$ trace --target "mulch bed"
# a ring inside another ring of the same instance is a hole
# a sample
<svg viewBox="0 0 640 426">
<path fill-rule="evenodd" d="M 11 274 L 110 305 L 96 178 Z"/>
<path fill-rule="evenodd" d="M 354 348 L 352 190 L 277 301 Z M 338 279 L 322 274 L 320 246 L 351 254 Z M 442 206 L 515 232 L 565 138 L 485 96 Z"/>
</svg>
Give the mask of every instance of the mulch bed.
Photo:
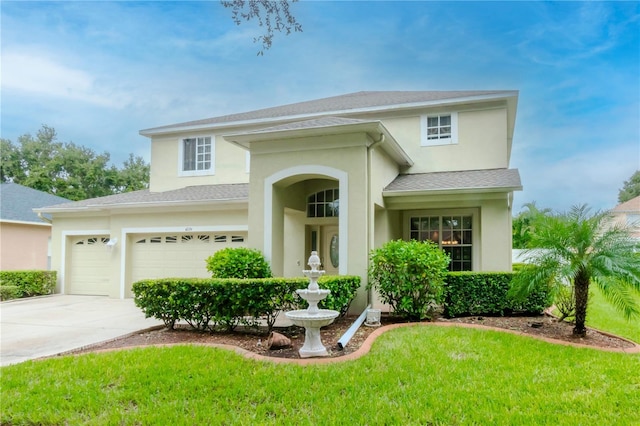
<svg viewBox="0 0 640 426">
<path fill-rule="evenodd" d="M 268 335 L 263 331 L 239 327 L 233 332 L 198 332 L 185 325 L 179 325 L 173 330 L 158 328 L 135 333 L 110 341 L 72 351 L 73 354 L 152 345 L 185 344 L 221 344 L 232 345 L 257 354 L 270 357 L 300 359 L 298 352 L 304 341 L 304 329 L 294 326 L 275 330 L 291 339 L 291 346 L 272 350 L 267 347 Z M 572 337 L 573 324 L 559 321 L 548 314 L 539 316 L 521 316 L 499 317 L 475 316 L 450 319 L 436 318 L 436 322 L 482 325 L 549 339 L 553 339 L 572 344 L 586 345 L 607 350 L 633 349 L 638 346 L 627 340 L 589 329 L 585 338 Z M 329 357 L 341 357 L 357 351 L 370 334 L 377 329 L 363 324 L 342 350 L 338 346 L 339 340 L 356 319 L 356 316 L 348 316 L 338 319 L 332 324 L 321 329 L 321 338 L 329 353 Z M 398 324 L 405 321 L 383 313 L 381 320 L 382 325 Z"/>
</svg>

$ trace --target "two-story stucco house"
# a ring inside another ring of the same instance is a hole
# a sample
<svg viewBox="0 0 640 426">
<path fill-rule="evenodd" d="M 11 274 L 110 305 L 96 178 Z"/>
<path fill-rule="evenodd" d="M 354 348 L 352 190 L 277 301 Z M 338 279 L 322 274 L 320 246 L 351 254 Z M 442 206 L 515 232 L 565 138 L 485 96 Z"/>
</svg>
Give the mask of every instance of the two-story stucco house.
<svg viewBox="0 0 640 426">
<path fill-rule="evenodd" d="M 53 215 L 53 265 L 59 272 L 61 292 L 131 297 L 131 283 L 144 278 L 179 276 L 207 277 L 204 259 L 222 247 L 247 246 L 262 250 L 277 276 L 300 276 L 311 250 L 318 250 L 327 274 L 356 274 L 366 282 L 369 252 L 390 239 L 432 239 L 451 255 L 451 270 L 500 271 L 511 270 L 511 210 L 513 191 L 522 190 L 518 171 L 509 167 L 518 95 L 518 91 L 393 91 L 356 93 L 143 130 L 141 134 L 151 139 L 151 174 L 150 189 L 41 209 Z M 369 296 L 362 286 L 353 307 L 363 308 Z"/>
</svg>

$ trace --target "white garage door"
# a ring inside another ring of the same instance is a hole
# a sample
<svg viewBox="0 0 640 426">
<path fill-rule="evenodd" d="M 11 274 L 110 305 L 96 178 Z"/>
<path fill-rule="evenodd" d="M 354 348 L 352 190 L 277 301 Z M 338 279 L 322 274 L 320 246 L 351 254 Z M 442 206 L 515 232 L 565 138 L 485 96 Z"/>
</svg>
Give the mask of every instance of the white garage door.
<svg viewBox="0 0 640 426">
<path fill-rule="evenodd" d="M 110 271 L 109 265 L 110 255 L 106 245 L 110 238 L 105 235 L 100 235 L 96 236 L 80 236 L 71 238 L 71 254 L 69 288 L 68 294 L 93 295 L 109 295 Z"/>
<path fill-rule="evenodd" d="M 130 240 L 131 244 L 131 262 L 132 283 L 144 279 L 179 277 L 187 277 L 206 278 L 212 275 L 207 271 L 205 259 L 217 251 L 227 247 L 245 247 L 247 235 L 241 231 L 233 233 L 204 233 L 133 235 Z"/>
</svg>

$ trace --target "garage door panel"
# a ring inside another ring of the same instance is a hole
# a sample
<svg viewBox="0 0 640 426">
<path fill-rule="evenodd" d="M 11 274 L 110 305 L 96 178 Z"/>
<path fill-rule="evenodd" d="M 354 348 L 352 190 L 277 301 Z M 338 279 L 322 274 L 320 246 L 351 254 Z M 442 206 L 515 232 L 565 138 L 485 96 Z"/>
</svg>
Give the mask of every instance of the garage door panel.
<svg viewBox="0 0 640 426">
<path fill-rule="evenodd" d="M 93 295 L 109 295 L 110 275 L 109 258 L 109 254 L 106 244 L 109 240 L 108 236 L 84 236 L 80 237 L 74 237 L 71 241 L 71 259 L 69 285 L 68 294 Z"/>
<path fill-rule="evenodd" d="M 219 233 L 134 235 L 132 239 L 131 274 L 132 282 L 145 279 L 176 277 L 186 277 L 203 278 L 210 277 L 210 273 L 206 269 L 206 258 L 212 255 L 218 250 L 228 247 L 245 247 L 246 233 L 234 232 L 235 233 L 223 234 Z"/>
</svg>

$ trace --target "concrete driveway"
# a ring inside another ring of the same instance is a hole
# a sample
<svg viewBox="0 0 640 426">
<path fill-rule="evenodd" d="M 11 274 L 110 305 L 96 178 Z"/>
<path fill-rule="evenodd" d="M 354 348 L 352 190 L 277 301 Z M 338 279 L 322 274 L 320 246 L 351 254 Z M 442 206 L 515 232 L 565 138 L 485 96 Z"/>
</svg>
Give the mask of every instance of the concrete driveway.
<svg viewBox="0 0 640 426">
<path fill-rule="evenodd" d="M 51 295 L 43 297 L 15 300 L 0 303 L 0 365 L 4 366 L 42 357 L 58 354 L 92 344 L 105 341 L 140 330 L 163 324 L 152 318 L 146 319 L 140 309 L 135 306 L 132 299 L 112 299 L 102 296 Z"/>
</svg>

